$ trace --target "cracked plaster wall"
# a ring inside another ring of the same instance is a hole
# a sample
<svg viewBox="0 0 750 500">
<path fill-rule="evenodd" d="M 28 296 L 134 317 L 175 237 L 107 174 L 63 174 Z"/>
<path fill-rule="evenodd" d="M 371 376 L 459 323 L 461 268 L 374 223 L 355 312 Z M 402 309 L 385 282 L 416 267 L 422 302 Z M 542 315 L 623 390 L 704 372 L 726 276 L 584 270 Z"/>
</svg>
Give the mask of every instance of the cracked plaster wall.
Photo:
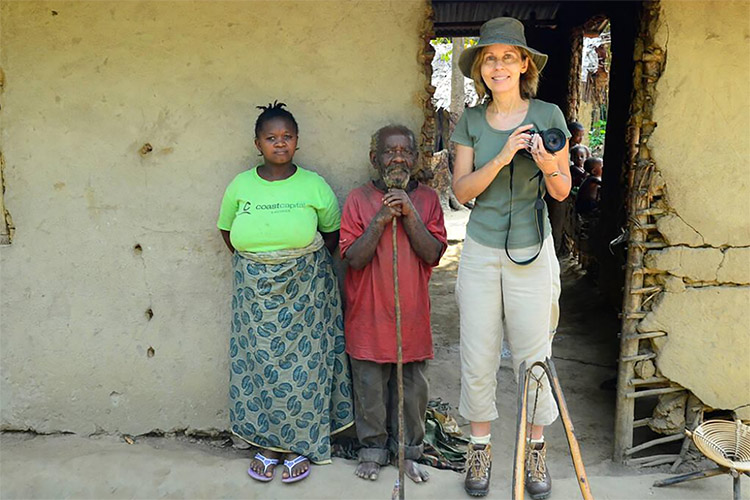
<svg viewBox="0 0 750 500">
<path fill-rule="evenodd" d="M 662 2 L 661 27 L 657 42 L 668 51 L 666 68 L 658 82 L 654 118 L 658 125 L 649 140 L 654 158 L 668 188 L 669 204 L 682 221 L 675 220 L 661 232 L 671 244 L 707 245 L 712 247 L 731 246 L 750 246 L 750 141 L 750 93 L 746 84 L 750 79 L 750 3 L 746 2 L 687 2 L 668 0 Z M 700 237 L 696 242 L 695 233 Z"/>
<path fill-rule="evenodd" d="M 670 247 L 647 252 L 645 266 L 667 272 L 666 289 L 649 315 L 639 326 L 640 331 L 664 330 L 668 332 L 667 340 L 656 343 L 659 350 L 658 367 L 665 376 L 689 389 L 708 405 L 720 408 L 731 408 L 750 402 L 750 218 L 750 113 L 750 94 L 746 85 L 750 78 L 750 4 L 745 2 L 687 2 L 662 0 L 661 26 L 657 42 L 668 51 L 666 69 L 658 82 L 654 118 L 658 125 L 650 140 L 653 157 L 667 187 L 668 203 L 673 213 L 660 219 L 656 226 Z"/>
<path fill-rule="evenodd" d="M 17 227 L 13 244 L 0 249 L 1 364 L 0 421 L 2 428 L 53 431 L 142 433 L 155 429 L 224 429 L 227 425 L 227 364 L 231 260 L 214 224 L 224 187 L 237 173 L 258 160 L 252 142 L 256 106 L 278 99 L 287 103 L 300 124 L 300 149 L 295 160 L 325 175 L 340 198 L 369 177 L 369 137 L 376 128 L 396 120 L 418 131 L 423 119 L 421 101 L 426 81 L 417 60 L 425 3 L 394 1 L 239 2 L 0 2 L 1 66 L 5 73 L 2 139 L 7 190 L 4 199 Z"/>
</svg>

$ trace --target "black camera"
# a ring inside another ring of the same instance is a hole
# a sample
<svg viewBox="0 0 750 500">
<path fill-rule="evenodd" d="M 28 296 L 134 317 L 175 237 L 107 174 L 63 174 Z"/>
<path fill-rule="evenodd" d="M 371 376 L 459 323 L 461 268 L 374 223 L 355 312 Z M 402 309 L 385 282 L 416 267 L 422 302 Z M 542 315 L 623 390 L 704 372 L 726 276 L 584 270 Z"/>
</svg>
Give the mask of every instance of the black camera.
<svg viewBox="0 0 750 500">
<path fill-rule="evenodd" d="M 548 152 L 553 154 L 564 149 L 567 142 L 567 140 L 563 131 L 557 128 L 548 128 L 550 129 L 539 131 L 532 129 L 525 132 L 531 135 L 532 141 L 535 134 L 540 135 L 545 149 Z M 520 150 L 528 156 L 530 156 L 530 150 Z"/>
</svg>

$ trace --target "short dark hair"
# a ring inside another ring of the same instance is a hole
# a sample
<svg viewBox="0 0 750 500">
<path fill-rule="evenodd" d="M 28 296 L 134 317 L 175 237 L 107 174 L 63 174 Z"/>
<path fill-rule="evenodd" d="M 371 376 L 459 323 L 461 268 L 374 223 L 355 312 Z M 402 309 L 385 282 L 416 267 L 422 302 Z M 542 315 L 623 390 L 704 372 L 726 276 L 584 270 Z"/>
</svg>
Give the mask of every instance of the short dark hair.
<svg viewBox="0 0 750 500">
<path fill-rule="evenodd" d="M 412 149 L 416 152 L 417 150 L 417 143 L 415 135 L 409 128 L 403 125 L 395 124 L 391 124 L 377 130 L 371 137 L 370 151 L 377 153 L 382 151 L 383 143 L 383 139 L 386 135 L 394 133 L 402 134 L 408 137 L 410 141 Z"/>
<path fill-rule="evenodd" d="M 584 165 L 583 167 L 585 171 L 589 173 L 592 171 L 594 164 L 601 163 L 603 166 L 603 159 L 598 157 L 594 157 L 592 156 L 585 160 Z"/>
<path fill-rule="evenodd" d="M 571 156 L 576 152 L 579 150 L 583 150 L 588 153 L 590 153 L 590 151 L 588 147 L 582 144 L 575 144 L 570 150 L 570 154 Z"/>
<path fill-rule="evenodd" d="M 583 131 L 585 130 L 584 126 L 580 123 L 576 121 L 572 121 L 568 123 L 568 129 L 571 134 L 575 131 L 579 130 Z"/>
<path fill-rule="evenodd" d="M 298 125 L 292 113 L 285 109 L 286 103 L 275 101 L 265 106 L 256 106 L 256 108 L 262 110 L 261 114 L 258 117 L 255 124 L 255 136 L 257 139 L 264 124 L 269 121 L 276 118 L 281 118 L 289 121 L 293 126 L 295 133 L 298 133 Z"/>
</svg>

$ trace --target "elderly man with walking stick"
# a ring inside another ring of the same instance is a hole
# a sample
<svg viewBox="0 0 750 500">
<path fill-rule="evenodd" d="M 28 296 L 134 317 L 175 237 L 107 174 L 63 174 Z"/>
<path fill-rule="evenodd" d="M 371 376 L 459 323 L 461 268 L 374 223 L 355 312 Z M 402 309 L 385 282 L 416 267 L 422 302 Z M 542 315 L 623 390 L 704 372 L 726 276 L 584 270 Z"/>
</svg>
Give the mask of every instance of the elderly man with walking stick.
<svg viewBox="0 0 750 500">
<path fill-rule="evenodd" d="M 352 364 L 356 430 L 361 446 L 356 476 L 370 480 L 377 479 L 380 467 L 389 463 L 392 455 L 398 455 L 399 429 L 403 432 L 402 472 L 417 483 L 428 480 L 428 473 L 416 464 L 423 451 L 424 421 L 428 396 L 428 382 L 426 376 L 426 360 L 433 358 L 428 284 L 432 269 L 438 263 L 447 243 L 442 210 L 436 192 L 411 178 L 417 155 L 415 135 L 407 128 L 398 124 L 380 128 L 372 137 L 370 160 L 379 178 L 352 191 L 345 202 L 342 216 L 340 251 L 349 268 L 345 281 L 346 308 L 345 323 L 346 349 Z M 403 427 L 399 426 L 399 402 L 403 405 L 402 415 Z M 399 398 L 399 382 L 402 382 L 403 398 Z M 398 306 L 405 314 L 397 319 Z M 402 378 L 396 376 L 402 363 Z M 401 335 L 397 342 L 397 328 Z"/>
</svg>

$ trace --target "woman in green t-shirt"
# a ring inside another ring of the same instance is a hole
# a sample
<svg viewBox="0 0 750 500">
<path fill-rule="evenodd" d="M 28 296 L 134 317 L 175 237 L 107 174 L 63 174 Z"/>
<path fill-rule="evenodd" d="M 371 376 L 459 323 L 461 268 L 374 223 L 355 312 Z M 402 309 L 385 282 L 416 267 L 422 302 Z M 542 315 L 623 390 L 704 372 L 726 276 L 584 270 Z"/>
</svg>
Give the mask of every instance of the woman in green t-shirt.
<svg viewBox="0 0 750 500">
<path fill-rule="evenodd" d="M 564 118 L 558 106 L 535 99 L 539 75 L 547 60 L 547 56 L 527 46 L 522 23 L 512 18 L 496 18 L 482 25 L 478 44 L 464 51 L 459 62 L 463 75 L 473 79 L 481 100 L 479 105 L 465 110 L 451 139 L 457 144 L 452 189 L 461 203 L 477 198 L 469 222 L 459 268 L 456 290 L 460 313 L 462 380 L 459 412 L 471 422 L 471 443 L 467 457 L 465 487 L 470 494 L 480 497 L 489 491 L 491 462 L 490 443 L 490 423 L 498 417 L 495 401 L 496 378 L 504 334 L 511 349 L 516 373 L 521 362 L 533 363 L 551 356 L 551 342 L 557 323 L 559 290 L 559 266 L 554 251 L 546 206 L 543 201 L 545 191 L 558 200 L 566 199 L 571 187 L 567 143 L 562 137 L 570 137 Z M 551 481 L 546 467 L 543 428 L 557 418 L 557 408 L 545 379 L 528 429 L 532 445 L 527 447 L 526 487 L 533 499 L 546 498 L 551 490 Z M 539 134 L 530 134 L 531 129 L 540 132 L 551 128 L 560 129 L 559 143 L 565 147 L 553 154 L 547 151 Z M 535 387 L 532 383 L 530 401 L 534 401 Z"/>
<path fill-rule="evenodd" d="M 267 482 L 273 479 L 276 465 L 283 459 L 282 482 L 297 482 L 310 474 L 310 463 L 330 463 L 330 436 L 352 425 L 353 413 L 350 371 L 345 352 L 341 299 L 330 256 L 339 240 L 340 214 L 337 198 L 322 176 L 293 164 L 298 137 L 298 125 L 283 103 L 273 103 L 263 109 L 255 124 L 255 145 L 264 159 L 261 164 L 236 176 L 225 191 L 217 225 L 228 248 L 233 254 L 233 287 L 230 347 L 230 423 L 232 432 L 259 449 L 252 459 L 248 474 L 258 481 Z"/>
</svg>

